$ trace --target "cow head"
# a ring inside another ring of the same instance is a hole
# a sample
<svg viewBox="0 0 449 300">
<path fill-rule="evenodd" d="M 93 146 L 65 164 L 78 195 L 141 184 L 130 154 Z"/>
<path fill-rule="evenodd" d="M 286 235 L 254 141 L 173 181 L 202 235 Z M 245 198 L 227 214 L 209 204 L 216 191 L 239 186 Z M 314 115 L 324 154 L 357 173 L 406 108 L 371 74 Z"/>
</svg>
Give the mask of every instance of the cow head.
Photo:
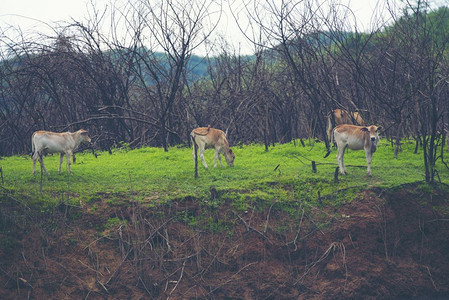
<svg viewBox="0 0 449 300">
<path fill-rule="evenodd" d="M 85 142 L 90 143 L 91 141 L 90 137 L 88 135 L 88 131 L 83 129 L 81 129 L 78 131 L 80 134 L 81 140 Z"/>
<path fill-rule="evenodd" d="M 380 127 L 373 125 L 366 127 L 362 127 L 361 130 L 368 133 L 371 141 L 374 142 L 378 140 L 379 139 L 378 134 L 382 128 L 383 127 L 379 126 Z"/>
<path fill-rule="evenodd" d="M 226 160 L 228 164 L 228 165 L 232 167 L 234 165 L 235 155 L 233 151 L 229 147 L 229 151 L 226 153 L 225 151 L 225 156 L 224 154 Z"/>
</svg>

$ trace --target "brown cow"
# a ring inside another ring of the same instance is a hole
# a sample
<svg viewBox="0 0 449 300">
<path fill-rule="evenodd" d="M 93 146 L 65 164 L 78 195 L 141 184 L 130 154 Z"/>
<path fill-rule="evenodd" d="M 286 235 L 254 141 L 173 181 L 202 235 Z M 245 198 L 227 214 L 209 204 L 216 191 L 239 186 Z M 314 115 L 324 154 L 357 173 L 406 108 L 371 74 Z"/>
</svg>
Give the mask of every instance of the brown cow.
<svg viewBox="0 0 449 300">
<path fill-rule="evenodd" d="M 58 133 L 47 131 L 37 131 L 32 134 L 32 148 L 33 152 L 32 156 L 33 164 L 33 175 L 35 175 L 36 163 L 38 158 L 42 167 L 48 175 L 48 172 L 44 164 L 42 156 L 48 153 L 60 153 L 59 169 L 59 173 L 61 173 L 61 167 L 64 155 L 66 155 L 68 173 L 71 173 L 70 162 L 70 158 L 73 154 L 73 152 L 82 142 L 86 142 L 90 143 L 91 141 L 86 130 L 82 129 L 72 133 L 70 132 Z"/>
<path fill-rule="evenodd" d="M 343 124 L 334 128 L 332 136 L 331 147 L 335 139 L 338 148 L 337 159 L 341 174 L 347 174 L 344 164 L 344 154 L 346 147 L 353 150 L 365 150 L 367 165 L 367 171 L 369 176 L 371 176 L 371 167 L 370 167 L 373 154 L 377 149 L 378 141 L 379 141 L 378 132 L 383 128 L 374 125 L 368 126 L 362 126 Z"/>
<path fill-rule="evenodd" d="M 205 168 L 208 168 L 207 164 L 204 158 L 204 152 L 205 148 L 215 148 L 214 163 L 214 167 L 216 167 L 218 158 L 221 166 L 223 166 L 220 154 L 223 154 L 229 166 L 233 166 L 235 157 L 235 155 L 230 147 L 225 134 L 222 130 L 211 128 L 209 124 L 209 127 L 200 127 L 193 130 L 190 135 L 193 143 L 197 144 L 199 148 L 199 155 L 202 161 Z M 193 155 L 194 161 L 196 158 L 195 147 L 193 151 Z"/>
<path fill-rule="evenodd" d="M 332 129 L 336 126 L 343 124 L 360 125 L 360 126 L 365 125 L 365 122 L 361 116 L 358 112 L 349 112 L 346 110 L 338 109 L 334 109 L 333 112 L 329 113 L 327 117 L 327 136 L 329 141 L 331 138 Z M 334 117 L 335 123 L 333 126 L 332 122 L 332 113 Z"/>
</svg>

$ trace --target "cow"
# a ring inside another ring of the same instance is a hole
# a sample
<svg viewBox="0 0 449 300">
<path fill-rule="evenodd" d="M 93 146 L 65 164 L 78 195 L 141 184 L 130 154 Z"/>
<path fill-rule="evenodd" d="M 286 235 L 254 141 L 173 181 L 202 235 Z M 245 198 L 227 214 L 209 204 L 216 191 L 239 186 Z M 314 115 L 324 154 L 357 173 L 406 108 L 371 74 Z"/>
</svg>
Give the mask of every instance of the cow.
<svg viewBox="0 0 449 300">
<path fill-rule="evenodd" d="M 365 122 L 361 116 L 358 112 L 350 112 L 346 110 L 339 109 L 335 109 L 327 115 L 327 136 L 328 140 L 331 140 L 332 129 L 336 126 L 343 124 L 347 124 L 364 126 Z M 331 123 L 334 118 L 335 124 Z M 333 118 L 332 116 L 333 113 Z"/>
<path fill-rule="evenodd" d="M 367 165 L 367 171 L 369 176 L 371 176 L 371 162 L 373 154 L 377 149 L 379 138 L 378 134 L 382 127 L 373 125 L 367 126 L 362 126 L 343 124 L 334 128 L 331 140 L 331 148 L 334 141 L 336 142 L 337 148 L 337 159 L 341 174 L 347 174 L 344 164 L 344 155 L 346 147 L 353 150 L 365 150 Z"/>
<path fill-rule="evenodd" d="M 48 176 L 48 172 L 43 161 L 43 156 L 48 153 L 60 153 L 59 170 L 59 174 L 61 174 L 61 167 L 64 155 L 66 155 L 68 173 L 72 174 L 70 166 L 70 158 L 73 154 L 75 149 L 83 142 L 91 143 L 91 141 L 86 130 L 82 129 L 73 133 L 69 132 L 58 133 L 47 131 L 37 131 L 32 134 L 32 145 L 33 175 L 35 175 L 36 164 L 37 158 Z"/>
<path fill-rule="evenodd" d="M 199 149 L 199 155 L 202 161 L 205 168 L 208 168 L 207 164 L 204 158 L 204 152 L 205 148 L 215 148 L 214 163 L 215 168 L 217 164 L 217 157 L 219 161 L 222 168 L 223 166 L 220 154 L 223 154 L 225 158 L 228 165 L 232 167 L 234 164 L 235 155 L 230 147 L 225 134 L 222 130 L 209 127 L 200 127 L 193 130 L 190 134 L 193 143 L 197 145 Z M 196 156 L 195 145 L 193 148 L 193 156 L 195 162 L 196 160 Z"/>
</svg>

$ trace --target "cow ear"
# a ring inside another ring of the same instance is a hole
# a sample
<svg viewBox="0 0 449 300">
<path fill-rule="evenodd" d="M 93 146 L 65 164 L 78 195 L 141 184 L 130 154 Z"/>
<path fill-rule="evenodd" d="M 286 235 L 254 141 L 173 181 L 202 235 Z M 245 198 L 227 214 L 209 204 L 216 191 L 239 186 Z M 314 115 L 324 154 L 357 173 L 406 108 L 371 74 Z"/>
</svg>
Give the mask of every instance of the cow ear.
<svg viewBox="0 0 449 300">
<path fill-rule="evenodd" d="M 381 131 L 383 129 L 382 126 L 378 126 L 377 129 L 377 131 Z"/>
<path fill-rule="evenodd" d="M 361 130 L 367 132 L 368 130 L 368 128 L 364 127 L 362 127 Z"/>
</svg>

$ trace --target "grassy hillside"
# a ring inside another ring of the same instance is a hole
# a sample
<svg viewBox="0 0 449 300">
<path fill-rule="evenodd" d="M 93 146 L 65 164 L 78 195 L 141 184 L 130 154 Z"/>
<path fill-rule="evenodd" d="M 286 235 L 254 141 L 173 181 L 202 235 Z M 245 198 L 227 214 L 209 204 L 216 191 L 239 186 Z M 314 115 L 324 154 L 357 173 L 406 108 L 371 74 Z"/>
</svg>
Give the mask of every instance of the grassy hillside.
<svg viewBox="0 0 449 300">
<path fill-rule="evenodd" d="M 422 153 L 414 154 L 414 143 L 404 143 L 398 159 L 393 159 L 393 147 L 383 140 L 372 162 L 373 177 L 366 176 L 364 151 L 348 151 L 346 158 L 349 174 L 334 182 L 335 150 L 327 159 L 322 158 L 326 152 L 322 143 L 276 145 L 266 152 L 261 144 L 235 147 L 236 156 L 235 167 L 212 168 L 213 150 L 206 151 L 206 158 L 211 168 L 207 171 L 200 164 L 199 177 L 195 180 L 191 149 L 185 147 L 173 148 L 167 153 L 158 148 L 115 149 L 112 155 L 102 151 L 96 159 L 91 153 L 77 154 L 77 163 L 72 166 L 73 175 L 57 173 L 58 156 L 45 158 L 51 176 L 43 175 L 40 193 L 40 174 L 33 177 L 31 157 L 4 157 L 0 162 L 4 178 L 0 202 L 0 299 L 34 298 L 39 299 L 129 299 L 222 299 L 226 298 L 319 299 L 411 298 L 426 297 L 444 298 L 449 292 L 449 248 L 448 197 L 449 170 L 441 164 L 438 171 L 444 184 L 431 187 L 423 183 Z M 317 162 L 317 173 L 312 173 L 311 160 Z"/>
<path fill-rule="evenodd" d="M 337 204 L 358 190 L 375 186 L 388 187 L 424 180 L 424 171 L 421 152 L 414 154 L 414 143 L 404 143 L 398 159 L 393 159 L 393 147 L 386 141 L 381 141 L 378 151 L 374 155 L 372 165 L 373 178 L 366 175 L 366 163 L 363 151 L 349 151 L 344 155 L 349 175 L 339 177 L 339 182 L 334 182 L 334 172 L 337 165 L 334 150 L 328 158 L 322 158 L 326 152 L 323 144 L 310 141 L 303 147 L 300 142 L 273 146 L 267 153 L 262 145 L 250 145 L 233 148 L 236 154 L 235 168 L 227 167 L 223 158 L 224 168 L 213 168 L 213 149 L 206 150 L 205 156 L 209 166 L 209 170 L 205 170 L 199 161 L 199 178 L 195 179 L 191 149 L 184 147 L 171 148 L 168 153 L 159 148 L 143 148 L 131 150 L 125 147 L 114 150 L 112 155 L 106 152 L 99 152 L 97 159 L 89 152 L 77 154 L 77 163 L 72 165 L 73 174 L 69 176 L 66 171 L 65 159 L 61 176 L 57 171 L 59 158 L 55 155 L 45 157 L 45 163 L 51 175 L 43 177 L 43 192 L 40 193 L 40 175 L 38 162 L 36 177 L 31 176 L 32 162 L 29 156 L 4 157 L 0 162 L 3 169 L 4 182 L 3 186 L 36 200 L 52 203 L 63 201 L 75 204 L 89 202 L 102 194 L 111 194 L 112 202 L 124 199 L 139 201 L 151 205 L 175 199 L 190 197 L 197 199 L 210 199 L 211 189 L 225 199 L 244 204 L 249 199 L 282 201 L 303 198 L 309 201 L 317 201 L 319 192 L 324 201 Z M 443 183 L 449 184 L 449 172 L 445 166 L 440 163 L 438 172 Z M 317 173 L 312 172 L 311 161 L 316 161 Z"/>
</svg>

